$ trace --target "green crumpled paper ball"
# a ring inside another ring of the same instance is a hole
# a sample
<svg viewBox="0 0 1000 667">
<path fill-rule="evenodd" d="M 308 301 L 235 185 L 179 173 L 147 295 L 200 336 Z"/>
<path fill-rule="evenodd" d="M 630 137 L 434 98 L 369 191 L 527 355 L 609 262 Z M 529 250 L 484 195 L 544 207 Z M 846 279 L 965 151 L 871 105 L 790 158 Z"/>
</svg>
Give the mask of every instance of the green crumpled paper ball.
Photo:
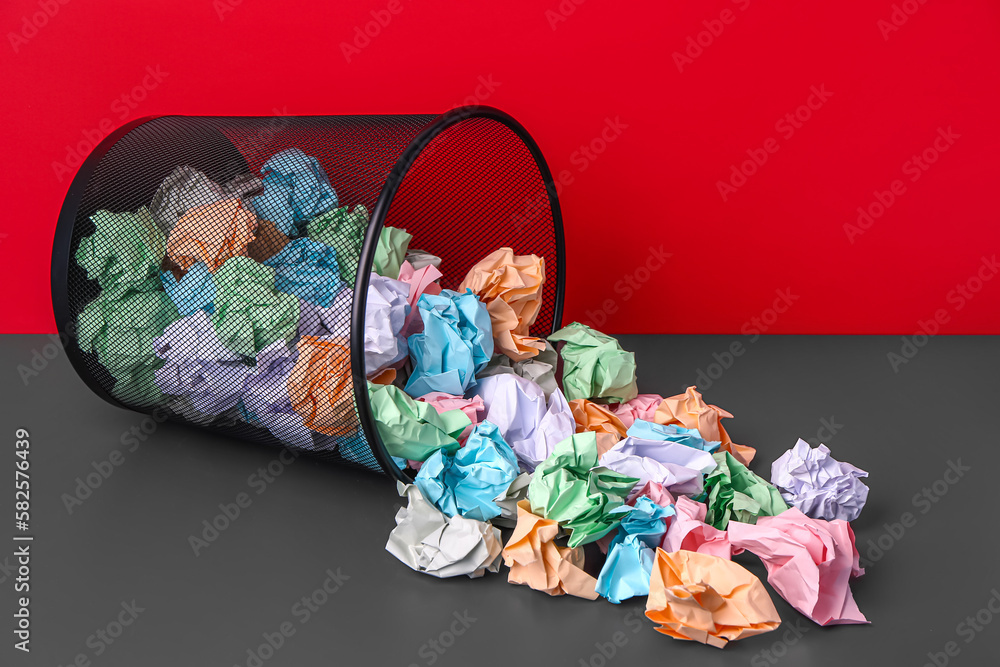
<svg viewBox="0 0 1000 667">
<path fill-rule="evenodd" d="M 247 257 L 238 256 L 229 259 L 214 275 L 216 289 L 215 308 L 212 320 L 216 333 L 227 348 L 238 354 L 252 356 L 280 338 L 289 342 L 296 333 L 300 312 L 298 298 L 275 289 L 275 269 L 261 264 Z"/>
<path fill-rule="evenodd" d="M 548 337 L 549 342 L 565 342 L 560 351 L 564 364 L 562 381 L 564 394 L 568 400 L 583 399 L 603 399 L 609 403 L 625 402 L 638 396 L 636 381 L 636 365 L 633 353 L 623 350 L 617 340 L 578 322 L 574 322 Z"/>
<path fill-rule="evenodd" d="M 461 410 L 457 409 L 440 413 L 429 403 L 416 401 L 396 386 L 369 383 L 368 387 L 371 406 L 380 437 L 388 452 L 392 456 L 418 461 L 424 461 L 437 450 L 442 449 L 449 454 L 454 454 L 459 448 L 458 437 L 467 426 L 471 425 L 471 419 Z"/>
<path fill-rule="evenodd" d="M 737 461 L 729 452 L 720 451 L 712 454 L 718 466 L 705 477 L 705 489 L 707 510 L 705 522 L 721 530 L 725 530 L 730 520 L 734 520 L 743 523 L 755 524 L 758 516 L 776 516 L 789 508 L 782 498 L 778 489 Z"/>
<path fill-rule="evenodd" d="M 350 285 L 354 284 L 365 235 L 369 223 L 368 210 L 362 205 L 357 205 L 350 211 L 345 207 L 334 209 L 315 217 L 307 224 L 307 234 L 312 240 L 326 244 L 336 249 L 341 278 Z M 375 252 L 373 270 L 381 276 L 397 279 L 412 236 L 403 229 L 388 227 L 383 227 L 380 233 Z"/>
<path fill-rule="evenodd" d="M 179 312 L 164 291 L 144 292 L 131 292 L 118 299 L 111 299 L 104 294 L 88 304 L 79 315 L 77 323 L 77 338 L 81 351 L 96 353 L 100 362 L 116 380 L 110 394 L 133 406 L 149 406 L 159 402 L 163 397 L 155 382 L 154 372 L 165 363 L 155 354 L 153 341 L 174 321 L 179 318 Z"/>
<path fill-rule="evenodd" d="M 527 490 L 532 512 L 544 518 L 558 521 L 563 527 L 571 532 L 568 545 L 573 547 L 596 541 L 616 528 L 624 515 L 610 511 L 623 505 L 629 493 L 639 480 L 599 466 L 596 433 L 591 431 L 575 434 L 557 444 L 548 458 L 537 467 Z"/>
<path fill-rule="evenodd" d="M 338 265 L 341 277 L 349 285 L 354 285 L 365 233 L 368 223 L 368 210 L 362 205 L 358 205 L 350 212 L 347 207 L 337 208 L 318 215 L 307 224 L 307 234 L 310 239 L 331 246 L 336 250 Z"/>
<path fill-rule="evenodd" d="M 94 233 L 82 239 L 75 254 L 76 261 L 86 272 L 89 279 L 97 281 L 102 290 L 102 297 L 112 301 L 122 298 L 128 291 L 145 292 L 161 288 L 160 267 L 165 251 L 165 240 L 163 234 L 155 224 L 147 208 L 143 207 L 136 212 L 114 213 L 101 209 L 89 217 L 96 227 Z"/>
</svg>

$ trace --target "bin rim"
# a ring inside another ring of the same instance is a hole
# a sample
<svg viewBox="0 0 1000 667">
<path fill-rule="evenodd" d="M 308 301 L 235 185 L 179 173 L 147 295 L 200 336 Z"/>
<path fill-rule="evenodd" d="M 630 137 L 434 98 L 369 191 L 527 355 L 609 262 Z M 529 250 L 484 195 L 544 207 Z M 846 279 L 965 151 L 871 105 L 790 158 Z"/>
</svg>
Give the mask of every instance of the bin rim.
<svg viewBox="0 0 1000 667">
<path fill-rule="evenodd" d="M 407 483 L 412 481 L 394 463 L 379 435 L 370 403 L 364 356 L 364 328 L 368 286 L 378 239 L 395 195 L 412 165 L 427 146 L 444 131 L 464 121 L 475 118 L 486 118 L 499 122 L 515 133 L 532 155 L 544 184 L 551 211 L 556 245 L 556 291 L 554 296 L 552 330 L 558 329 L 561 323 L 565 280 L 565 253 L 562 216 L 554 180 L 538 145 L 523 126 L 509 114 L 490 106 L 473 105 L 454 108 L 438 116 L 419 132 L 401 154 L 386 180 L 372 211 L 359 260 L 353 302 L 350 345 L 352 378 L 359 420 L 370 449 L 387 475 L 392 479 Z"/>
</svg>

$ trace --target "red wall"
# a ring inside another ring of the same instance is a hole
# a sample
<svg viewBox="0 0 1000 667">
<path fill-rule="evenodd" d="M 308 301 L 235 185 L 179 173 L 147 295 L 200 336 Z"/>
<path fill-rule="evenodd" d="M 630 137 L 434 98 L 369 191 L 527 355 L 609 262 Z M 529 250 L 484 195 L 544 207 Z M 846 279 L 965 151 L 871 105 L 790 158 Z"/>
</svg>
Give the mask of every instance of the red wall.
<svg viewBox="0 0 1000 667">
<path fill-rule="evenodd" d="M 4 141 L 0 246 L 0 332 L 46 332 L 54 329 L 49 300 L 49 257 L 55 220 L 75 167 L 65 165 L 75 146 L 90 143 L 132 118 L 157 114 L 323 114 L 439 111 L 475 96 L 516 116 L 534 134 L 555 173 L 566 171 L 572 181 L 560 195 L 567 227 L 568 271 L 566 318 L 588 320 L 613 332 L 909 333 L 937 316 L 945 333 L 1000 333 L 1000 282 L 991 263 L 1000 241 L 997 210 L 1000 7 L 989 0 L 849 0 L 827 3 L 710 0 L 694 3 L 574 1 L 445 2 L 432 0 L 363 0 L 336 3 L 246 0 L 147 2 L 100 0 L 6 0 L 0 9 Z M 367 45 L 345 51 L 374 11 L 387 23 Z M 876 214 L 859 224 L 859 206 Z"/>
</svg>

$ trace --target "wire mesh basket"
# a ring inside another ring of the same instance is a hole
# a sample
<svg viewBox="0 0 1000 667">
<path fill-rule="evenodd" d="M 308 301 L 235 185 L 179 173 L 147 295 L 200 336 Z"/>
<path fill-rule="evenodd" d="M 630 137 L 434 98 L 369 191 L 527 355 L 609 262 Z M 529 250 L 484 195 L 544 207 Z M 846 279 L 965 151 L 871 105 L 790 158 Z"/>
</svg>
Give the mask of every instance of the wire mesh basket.
<svg viewBox="0 0 1000 667">
<path fill-rule="evenodd" d="M 554 182 L 539 149 L 522 126 L 505 113 L 488 107 L 462 107 L 440 115 L 375 115 L 294 117 L 159 117 L 137 120 L 107 137 L 84 162 L 67 192 L 54 239 L 51 288 L 57 326 L 74 369 L 93 391 L 114 405 L 222 432 L 241 439 L 269 443 L 402 478 L 381 440 L 369 404 L 365 354 L 366 307 L 373 270 L 398 274 L 402 260 L 420 263 L 440 258 L 441 288 L 456 289 L 475 262 L 501 247 L 545 258 L 545 276 L 541 307 L 531 332 L 544 337 L 560 326 L 564 268 L 562 221 Z"/>
</svg>

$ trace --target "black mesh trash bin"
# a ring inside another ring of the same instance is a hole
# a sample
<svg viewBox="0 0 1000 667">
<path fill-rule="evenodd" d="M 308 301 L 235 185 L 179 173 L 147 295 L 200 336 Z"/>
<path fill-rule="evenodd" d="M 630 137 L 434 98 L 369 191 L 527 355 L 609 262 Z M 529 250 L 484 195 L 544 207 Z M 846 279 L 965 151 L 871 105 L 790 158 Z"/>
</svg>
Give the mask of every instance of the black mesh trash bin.
<svg viewBox="0 0 1000 667">
<path fill-rule="evenodd" d="M 441 287 L 455 290 L 472 265 L 500 247 L 545 257 L 543 304 L 531 334 L 546 336 L 560 325 L 564 266 L 562 222 L 553 179 L 538 148 L 521 125 L 502 112 L 488 107 L 464 107 L 439 115 L 287 117 L 160 117 L 137 120 L 107 137 L 83 163 L 66 196 L 55 235 L 52 266 L 52 296 L 57 326 L 74 369 L 95 393 L 115 405 L 227 433 L 241 439 L 270 443 L 402 477 L 379 438 L 368 399 L 364 345 L 365 308 L 372 268 L 401 262 L 384 240 L 404 231 L 412 237 L 410 258 L 440 257 Z"/>
</svg>

